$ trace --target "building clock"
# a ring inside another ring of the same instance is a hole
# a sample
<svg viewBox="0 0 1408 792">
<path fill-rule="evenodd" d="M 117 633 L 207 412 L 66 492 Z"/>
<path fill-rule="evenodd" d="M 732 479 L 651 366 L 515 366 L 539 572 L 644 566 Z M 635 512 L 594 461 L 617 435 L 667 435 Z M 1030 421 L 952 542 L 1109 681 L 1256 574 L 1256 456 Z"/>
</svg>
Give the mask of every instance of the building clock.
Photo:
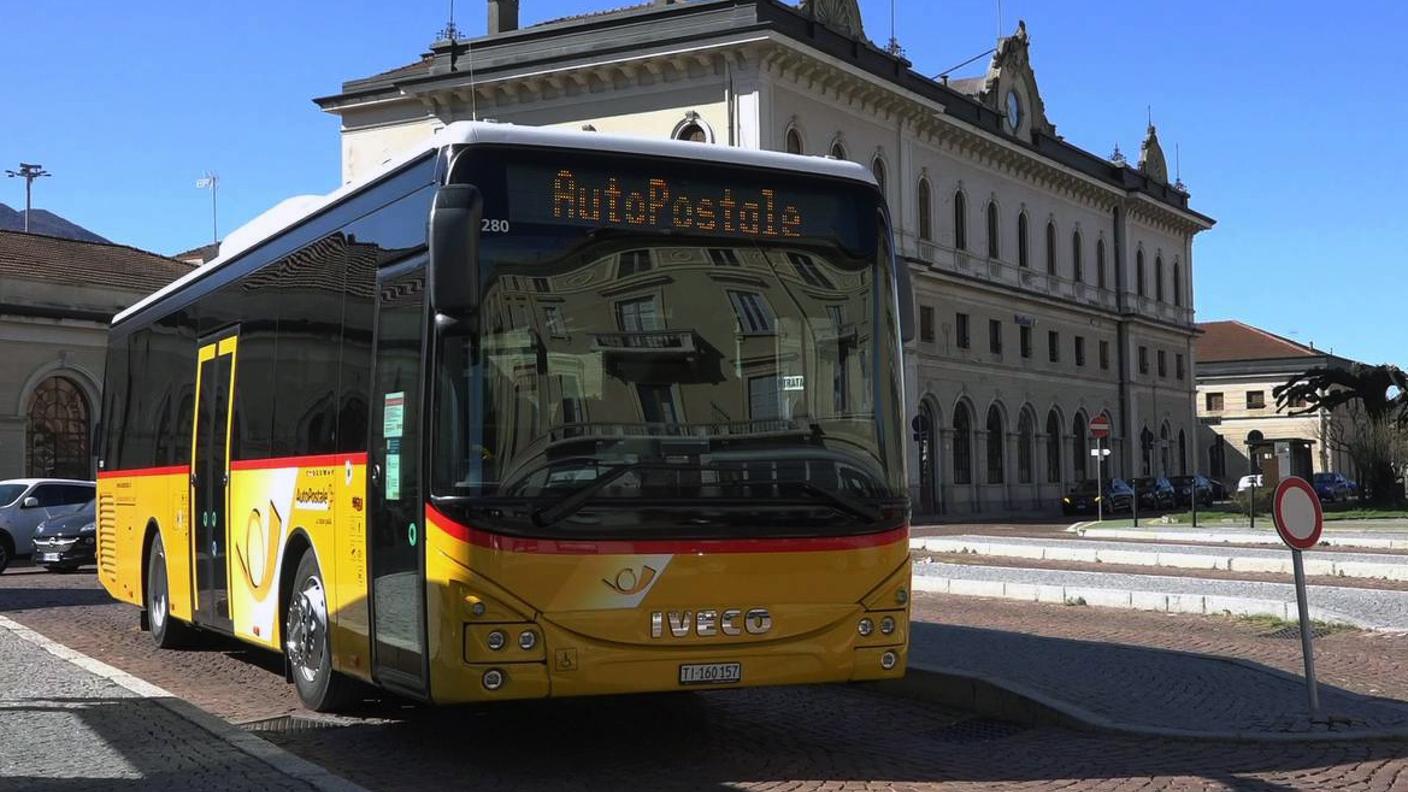
<svg viewBox="0 0 1408 792">
<path fill-rule="evenodd" d="M 1015 90 L 1008 90 L 1006 97 L 1006 120 L 1010 131 L 1015 132 L 1019 129 L 1022 119 L 1021 115 L 1022 111 L 1021 102 L 1020 98 Z"/>
</svg>

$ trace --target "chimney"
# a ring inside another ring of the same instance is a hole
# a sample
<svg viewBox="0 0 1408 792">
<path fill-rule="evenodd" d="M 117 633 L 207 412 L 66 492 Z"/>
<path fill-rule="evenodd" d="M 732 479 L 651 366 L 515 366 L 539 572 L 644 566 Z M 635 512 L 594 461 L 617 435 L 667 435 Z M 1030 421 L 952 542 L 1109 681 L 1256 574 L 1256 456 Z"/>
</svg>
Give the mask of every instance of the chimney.
<svg viewBox="0 0 1408 792">
<path fill-rule="evenodd" d="M 519 26 L 519 0 L 488 0 L 488 20 L 487 31 L 489 35 L 493 35 L 517 30 Z"/>
</svg>

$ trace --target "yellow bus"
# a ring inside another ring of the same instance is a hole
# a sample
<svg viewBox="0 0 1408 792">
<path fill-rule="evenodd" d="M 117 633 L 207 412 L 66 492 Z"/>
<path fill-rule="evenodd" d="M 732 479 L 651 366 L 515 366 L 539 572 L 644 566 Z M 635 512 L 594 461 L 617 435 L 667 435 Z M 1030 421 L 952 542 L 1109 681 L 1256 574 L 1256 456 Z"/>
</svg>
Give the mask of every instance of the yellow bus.
<svg viewBox="0 0 1408 792">
<path fill-rule="evenodd" d="M 109 340 L 97 503 L 99 579 L 114 598 L 142 606 L 142 623 L 161 647 L 176 647 L 208 630 L 281 652 L 303 703 L 314 710 L 336 709 L 359 680 L 425 701 L 446 702 L 894 678 L 905 668 L 909 580 L 900 345 L 911 329 L 908 276 L 895 262 L 885 204 L 870 173 L 855 163 L 707 145 L 467 122 L 448 125 L 424 146 L 365 180 L 319 198 L 291 199 L 225 239 L 219 258 L 114 317 Z"/>
</svg>

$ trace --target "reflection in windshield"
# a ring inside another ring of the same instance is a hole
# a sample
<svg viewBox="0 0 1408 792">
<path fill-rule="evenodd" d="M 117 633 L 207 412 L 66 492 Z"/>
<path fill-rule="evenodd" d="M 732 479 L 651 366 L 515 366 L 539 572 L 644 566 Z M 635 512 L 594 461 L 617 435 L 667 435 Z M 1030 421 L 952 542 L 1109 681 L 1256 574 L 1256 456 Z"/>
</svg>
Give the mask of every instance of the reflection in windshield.
<svg viewBox="0 0 1408 792">
<path fill-rule="evenodd" d="M 479 312 L 477 349 L 470 333 L 447 337 L 442 350 L 436 477 L 437 494 L 556 499 L 624 465 L 638 465 L 602 487 L 601 498 L 807 498 L 806 485 L 858 499 L 903 497 L 898 438 L 884 438 L 876 407 L 898 414 L 896 372 L 874 370 L 877 328 L 893 346 L 891 311 L 877 322 L 874 306 L 893 304 L 885 287 L 876 297 L 874 257 L 853 258 L 830 245 L 705 239 L 690 245 L 655 237 L 616 240 L 557 231 L 484 239 L 481 259 L 498 262 Z"/>
</svg>

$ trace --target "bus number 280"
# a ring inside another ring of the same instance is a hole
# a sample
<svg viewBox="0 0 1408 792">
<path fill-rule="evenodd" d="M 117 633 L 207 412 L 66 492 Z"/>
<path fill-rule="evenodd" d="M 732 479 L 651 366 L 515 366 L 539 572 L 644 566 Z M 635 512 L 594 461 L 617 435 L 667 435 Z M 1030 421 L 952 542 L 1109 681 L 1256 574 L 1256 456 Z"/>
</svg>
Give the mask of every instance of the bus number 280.
<svg viewBox="0 0 1408 792">
<path fill-rule="evenodd" d="M 497 219 L 483 218 L 481 221 L 481 232 L 490 233 L 508 233 L 510 229 L 510 222 L 506 219 Z"/>
</svg>

